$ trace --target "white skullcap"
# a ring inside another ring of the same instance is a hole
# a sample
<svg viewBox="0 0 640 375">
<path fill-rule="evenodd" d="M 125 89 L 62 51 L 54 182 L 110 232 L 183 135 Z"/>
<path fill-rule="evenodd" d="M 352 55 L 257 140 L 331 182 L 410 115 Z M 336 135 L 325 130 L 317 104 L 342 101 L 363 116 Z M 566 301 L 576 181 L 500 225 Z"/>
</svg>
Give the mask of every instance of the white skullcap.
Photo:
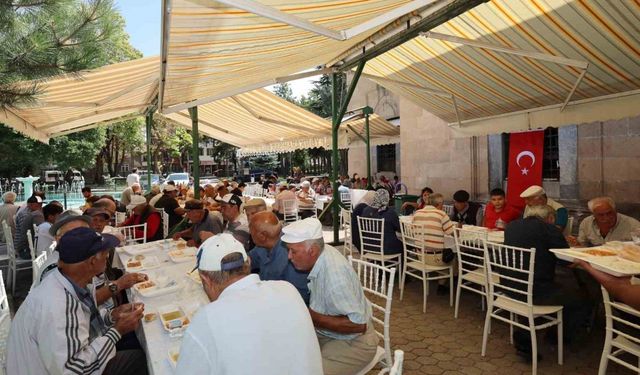
<svg viewBox="0 0 640 375">
<path fill-rule="evenodd" d="M 294 222 L 288 225 L 282 229 L 283 235 L 281 240 L 286 243 L 299 243 L 304 241 L 323 238 L 322 225 L 318 219 L 314 218 L 308 218 L 303 220 Z"/>
</svg>

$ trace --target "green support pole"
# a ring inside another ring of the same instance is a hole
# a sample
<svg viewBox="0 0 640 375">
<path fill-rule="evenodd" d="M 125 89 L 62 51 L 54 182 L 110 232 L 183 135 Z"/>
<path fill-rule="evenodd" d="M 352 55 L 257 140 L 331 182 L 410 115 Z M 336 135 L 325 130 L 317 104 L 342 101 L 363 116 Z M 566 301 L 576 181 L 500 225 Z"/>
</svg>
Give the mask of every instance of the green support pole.
<svg viewBox="0 0 640 375">
<path fill-rule="evenodd" d="M 366 147 L 367 169 L 367 189 L 369 190 L 373 188 L 371 174 L 371 160 L 370 139 L 370 135 L 369 116 L 373 113 L 373 109 L 367 106 L 363 110 L 365 117 L 365 127 Z"/>
<path fill-rule="evenodd" d="M 199 149 L 199 143 L 198 120 L 198 113 L 197 106 L 189 108 L 189 112 L 192 122 L 192 138 L 193 142 L 192 149 L 193 147 L 192 163 L 192 172 L 194 180 L 194 199 L 200 199 L 199 190 Z"/>
<path fill-rule="evenodd" d="M 151 138 L 152 140 L 151 134 L 152 130 L 153 112 L 150 111 L 146 116 L 146 137 L 147 145 L 146 149 L 147 153 L 147 177 L 148 189 L 151 190 L 151 184 L 152 180 L 151 175 L 152 170 L 151 157 Z"/>
<path fill-rule="evenodd" d="M 333 244 L 339 244 L 339 224 L 340 201 L 336 182 L 338 178 L 339 159 L 338 146 L 338 134 L 339 128 L 357 84 L 365 65 L 366 61 L 362 60 L 358 65 L 352 81 L 346 95 L 338 110 L 337 86 L 336 83 L 337 72 L 332 74 L 332 176 L 333 196 L 332 201 L 333 237 Z"/>
</svg>

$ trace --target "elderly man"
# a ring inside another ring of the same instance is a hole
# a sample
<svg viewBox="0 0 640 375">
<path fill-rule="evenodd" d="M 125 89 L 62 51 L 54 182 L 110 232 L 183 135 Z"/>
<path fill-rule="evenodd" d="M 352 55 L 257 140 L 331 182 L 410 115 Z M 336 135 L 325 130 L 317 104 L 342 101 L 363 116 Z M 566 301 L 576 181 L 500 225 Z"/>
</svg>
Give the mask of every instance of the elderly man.
<svg viewBox="0 0 640 375">
<path fill-rule="evenodd" d="M 244 206 L 246 216 L 250 226 L 252 216 L 256 214 L 267 210 L 266 203 L 262 198 L 253 198 L 246 202 Z"/>
<path fill-rule="evenodd" d="M 640 222 L 632 217 L 617 213 L 615 202 L 609 197 L 599 197 L 593 199 L 588 202 L 588 207 L 592 214 L 583 220 L 580 225 L 577 243 L 574 238 L 569 238 L 573 245 L 590 246 L 598 246 L 611 241 L 632 241 L 631 233 L 640 228 Z"/>
<path fill-rule="evenodd" d="M 312 321 L 302 300 L 291 284 L 283 281 L 261 281 L 258 276 L 250 273 L 250 263 L 243 246 L 227 232 L 210 238 L 202 244 L 197 257 L 197 266 L 204 290 L 211 302 L 198 311 L 185 333 L 176 370 L 176 374 L 216 374 L 220 375 L 245 374 L 278 375 L 289 374 L 322 375 L 322 363 L 318 342 L 314 334 Z M 228 321 L 233 316 L 233 322 Z"/>
<path fill-rule="evenodd" d="M 193 224 L 185 230 L 176 232 L 173 236 L 173 240 L 178 240 L 181 238 L 186 239 L 189 246 L 199 246 L 207 238 L 215 234 L 221 233 L 223 230 L 221 223 L 210 215 L 209 214 L 208 210 L 204 209 L 203 203 L 199 200 L 192 199 L 186 202 L 185 207 L 186 218 Z"/>
<path fill-rule="evenodd" d="M 413 224 L 420 224 L 424 226 L 423 238 L 428 248 L 434 250 L 438 253 L 444 252 L 445 246 L 444 239 L 446 235 L 452 235 L 454 226 L 447 214 L 443 211 L 444 199 L 442 194 L 437 193 L 429 195 L 429 203 L 421 209 L 416 211 L 412 219 Z M 440 266 L 452 260 L 446 259 L 439 255 L 426 254 L 425 260 L 428 264 Z"/>
<path fill-rule="evenodd" d="M 224 219 L 225 226 L 224 231 L 230 233 L 240 242 L 241 242 L 247 251 L 252 247 L 250 243 L 251 239 L 247 218 L 245 214 L 242 211 L 243 202 L 240 196 L 232 194 L 227 194 L 219 200 L 221 207 L 221 212 Z"/>
<path fill-rule="evenodd" d="M 184 209 L 180 207 L 176 198 L 177 196 L 177 188 L 172 185 L 166 185 L 164 189 L 163 194 L 158 200 L 155 204 L 155 209 L 162 209 L 168 214 L 169 218 L 169 228 L 171 229 L 181 221 L 182 221 L 185 211 Z"/>
<path fill-rule="evenodd" d="M 287 183 L 281 183 L 278 188 L 280 192 L 276 195 L 275 200 L 272 206 L 272 210 L 277 216 L 280 220 L 284 220 L 284 216 L 285 210 L 284 201 L 291 201 L 296 202 L 296 194 L 287 188 Z M 291 213 L 296 211 L 294 208 Z"/>
<path fill-rule="evenodd" d="M 117 246 L 117 238 L 107 235 L 103 236 L 88 228 L 77 228 L 66 233 L 59 241 L 60 269 L 56 270 L 28 295 L 13 320 L 8 342 L 7 365 L 8 373 L 20 375 L 78 373 L 120 374 L 147 374 L 145 355 L 141 350 L 116 352 L 116 344 L 122 335 L 134 331 L 143 315 L 144 308 L 143 304 L 127 305 L 108 311 L 99 308 L 94 297 L 86 287 L 95 276 L 104 272 L 110 248 Z"/>
<path fill-rule="evenodd" d="M 43 252 L 47 251 L 50 247 L 54 241 L 54 237 L 49 233 L 49 230 L 59 215 L 63 212 L 63 208 L 59 205 L 55 203 L 50 203 L 43 207 L 43 214 L 45 221 L 38 226 L 38 238 L 36 250 L 36 256 L 39 256 Z"/>
<path fill-rule="evenodd" d="M 556 226 L 555 209 L 547 205 L 537 205 L 530 208 L 523 219 L 515 220 L 507 225 L 505 231 L 505 245 L 514 246 L 528 249 L 535 248 L 535 257 L 533 283 L 533 305 L 563 305 L 564 326 L 565 338 L 570 341 L 580 326 L 584 324 L 589 313 L 590 305 L 581 297 L 583 294 L 579 289 L 573 278 L 565 280 L 561 283 L 555 283 L 557 257 L 548 250 L 556 248 L 568 248 L 569 246 L 561 232 Z M 531 345 L 530 336 L 521 330 L 514 334 L 516 349 L 527 356 L 531 356 Z M 508 280 L 502 280 L 502 284 L 509 287 L 522 290 L 524 284 Z M 504 270 L 500 273 L 515 278 L 523 278 L 523 273 Z M 514 295 L 514 298 L 519 298 L 523 295 Z"/>
<path fill-rule="evenodd" d="M 248 253 L 251 260 L 252 271 L 259 274 L 261 280 L 282 280 L 290 282 L 298 291 L 307 305 L 309 302 L 309 290 L 307 284 L 308 272 L 298 271 L 288 259 L 288 251 L 286 245 L 282 242 L 281 237 L 282 225 L 276 216 L 270 212 L 260 212 L 252 216 L 250 224 L 251 232 L 251 236 L 256 246 Z"/>
<path fill-rule="evenodd" d="M 27 231 L 30 230 L 33 236 L 35 235 L 34 230 L 34 224 L 37 226 L 44 222 L 44 218 L 42 210 L 43 201 L 40 196 L 34 195 L 27 200 L 26 209 L 23 209 L 18 212 L 15 219 L 16 224 L 15 241 L 15 249 L 20 258 L 25 259 L 31 259 L 30 248 L 29 250 L 27 235 Z"/>
<path fill-rule="evenodd" d="M 490 191 L 490 201 L 486 206 L 483 225 L 482 226 L 490 229 L 503 230 L 508 223 L 520 217 L 521 213 L 519 210 L 512 206 L 507 204 L 504 190 L 497 188 Z"/>
<path fill-rule="evenodd" d="M 450 219 L 459 223 L 482 226 L 483 220 L 483 211 L 481 205 L 470 201 L 470 194 L 464 190 L 460 190 L 455 192 L 453 196 L 454 204 L 453 210 Z"/>
<path fill-rule="evenodd" d="M 120 202 L 125 206 L 129 205 L 131 202 L 132 197 L 141 193 L 141 188 L 140 184 L 136 183 L 134 183 L 134 184 L 125 188 L 121 195 L 121 197 Z"/>
<path fill-rule="evenodd" d="M 300 185 L 300 190 L 297 194 L 298 202 L 298 206 L 304 209 L 300 213 L 301 218 L 305 218 L 313 216 L 315 208 L 315 200 L 316 194 L 312 188 L 311 190 L 309 181 L 303 181 Z"/>
<path fill-rule="evenodd" d="M 161 190 L 159 185 L 154 183 L 151 187 L 150 191 L 145 195 L 144 196 L 151 205 L 153 206 L 155 205 L 151 204 L 151 200 L 157 197 L 157 198 L 154 202 L 162 196 Z"/>
<path fill-rule="evenodd" d="M 315 327 L 322 353 L 324 373 L 328 375 L 340 375 L 355 374 L 362 370 L 374 357 L 377 349 L 378 339 L 373 326 L 371 305 L 367 300 L 357 275 L 345 257 L 333 247 L 324 243 L 321 222 L 314 218 L 309 218 L 289 224 L 283 230 L 282 241 L 286 243 L 289 250 L 289 258 L 297 270 L 310 273 L 308 277 L 310 294 L 309 312 Z"/>
<path fill-rule="evenodd" d="M 531 208 L 537 206 L 542 206 L 547 205 L 552 207 L 555 211 L 555 216 L 556 220 L 555 225 L 563 231 L 568 222 L 568 212 L 566 208 L 559 203 L 552 199 L 547 197 L 545 190 L 541 187 L 537 185 L 532 185 L 521 193 L 520 197 L 524 199 L 526 204 L 523 217 L 531 216 L 528 213 Z"/>
<path fill-rule="evenodd" d="M 0 207 L 0 224 L 4 221 L 6 221 L 12 231 L 11 236 L 15 233 L 16 228 L 14 218 L 18 210 L 18 206 L 14 205 L 17 195 L 12 191 L 7 191 L 2 196 L 3 203 Z M 3 231 L 2 225 L 0 225 L 0 242 L 5 242 L 4 232 Z"/>
<path fill-rule="evenodd" d="M 132 214 L 128 219 L 118 225 L 118 227 L 124 227 L 136 225 L 147 224 L 146 233 L 146 241 L 154 241 L 162 239 L 161 217 L 160 213 L 147 203 L 147 200 L 142 196 L 137 195 L 132 197 L 129 205 L 127 205 L 127 210 L 130 210 Z M 140 228 L 134 228 L 133 234 L 131 239 L 140 240 L 145 238 L 144 230 Z"/>
</svg>

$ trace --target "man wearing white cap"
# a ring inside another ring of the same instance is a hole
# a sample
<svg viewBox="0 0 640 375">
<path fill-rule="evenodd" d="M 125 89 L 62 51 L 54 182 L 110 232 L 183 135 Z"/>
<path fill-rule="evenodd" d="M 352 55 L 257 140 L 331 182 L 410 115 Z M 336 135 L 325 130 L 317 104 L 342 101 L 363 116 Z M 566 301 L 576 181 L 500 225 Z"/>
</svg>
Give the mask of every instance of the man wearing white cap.
<svg viewBox="0 0 640 375">
<path fill-rule="evenodd" d="M 132 197 L 141 193 L 141 187 L 139 183 L 135 183 L 130 186 L 124 189 L 121 195 L 120 202 L 125 206 L 130 204 L 131 203 L 131 199 Z"/>
<path fill-rule="evenodd" d="M 311 185 L 309 181 L 303 181 L 300 185 L 301 190 L 297 193 L 298 203 L 299 207 L 304 208 L 315 208 L 315 198 L 316 194 L 314 190 L 310 188 Z M 313 215 L 313 210 L 304 210 L 299 213 L 303 219 L 309 217 Z"/>
<path fill-rule="evenodd" d="M 530 208 L 534 206 L 542 206 L 547 205 L 552 207 L 556 212 L 556 218 L 555 225 L 562 230 L 566 227 L 568 220 L 568 211 L 564 206 L 552 199 L 547 197 L 545 190 L 540 186 L 536 185 L 532 185 L 521 193 L 519 196 L 525 200 L 526 206 L 522 217 L 528 217 Z"/>
<path fill-rule="evenodd" d="M 250 273 L 250 262 L 242 244 L 235 240 L 231 234 L 225 233 L 208 238 L 201 246 L 197 256 L 197 265 L 204 290 L 211 302 L 198 311 L 185 333 L 176 370 L 176 374 L 252 374 L 271 375 L 294 374 L 323 375 L 319 345 L 314 333 L 312 321 L 300 296 L 292 285 L 284 281 L 261 281 L 258 275 Z"/>
<path fill-rule="evenodd" d="M 154 241 L 162 239 L 161 220 L 161 214 L 146 202 L 148 201 L 141 195 L 134 195 L 126 208 L 132 212 L 131 216 L 126 220 L 118 225 L 118 227 L 123 227 L 135 225 L 147 224 L 146 233 L 146 241 Z M 141 239 L 145 238 L 145 234 L 143 228 L 134 228 L 134 239 Z"/>
<path fill-rule="evenodd" d="M 309 218 L 289 224 L 283 230 L 282 241 L 286 243 L 289 250 L 289 258 L 297 270 L 308 272 L 310 297 L 309 312 L 313 321 L 321 348 L 325 375 L 343 375 L 356 374 L 364 368 L 374 357 L 377 349 L 378 339 L 371 322 L 372 314 L 371 306 L 367 300 L 357 275 L 345 257 L 334 248 L 324 244 L 321 222 L 314 218 Z"/>
</svg>

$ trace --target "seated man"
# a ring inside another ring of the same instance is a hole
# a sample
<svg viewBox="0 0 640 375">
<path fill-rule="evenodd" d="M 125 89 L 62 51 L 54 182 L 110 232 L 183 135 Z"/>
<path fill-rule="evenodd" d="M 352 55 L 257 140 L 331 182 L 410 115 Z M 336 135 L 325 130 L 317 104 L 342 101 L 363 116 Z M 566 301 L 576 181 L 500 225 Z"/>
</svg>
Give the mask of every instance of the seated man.
<svg viewBox="0 0 640 375">
<path fill-rule="evenodd" d="M 566 208 L 559 203 L 552 199 L 547 197 L 545 190 L 541 187 L 536 185 L 532 185 L 521 193 L 520 197 L 524 199 L 526 204 L 523 217 L 529 216 L 528 213 L 531 208 L 537 206 L 542 206 L 547 205 L 552 207 L 555 211 L 555 216 L 556 220 L 555 224 L 562 232 L 568 223 L 568 212 Z"/>
<path fill-rule="evenodd" d="M 15 217 L 16 231 L 14 235 L 15 249 L 18 256 L 23 259 L 31 259 L 31 255 L 28 243 L 27 231 L 31 230 L 32 240 L 35 235 L 33 225 L 39 225 L 44 222 L 44 218 L 42 210 L 43 201 L 40 196 L 34 195 L 27 199 L 27 203 L 25 208 L 20 209 Z"/>
<path fill-rule="evenodd" d="M 376 191 L 371 205 L 364 208 L 360 216 L 364 218 L 384 219 L 383 248 L 384 254 L 400 254 L 403 250 L 403 245 L 401 240 L 397 238 L 396 233 L 401 231 L 400 226 L 399 217 L 394 208 L 389 206 L 390 197 L 387 190 L 381 188 Z M 365 241 L 363 245 L 369 251 L 374 250 L 371 246 L 365 246 L 372 243 Z"/>
<path fill-rule="evenodd" d="M 134 184 L 124 189 L 124 191 L 122 192 L 120 201 L 122 205 L 126 206 L 130 204 L 131 202 L 131 198 L 136 195 L 139 195 L 141 192 L 141 187 L 138 183 L 134 183 Z"/>
<path fill-rule="evenodd" d="M 288 259 L 288 251 L 286 246 L 281 239 L 281 235 L 282 225 L 274 214 L 270 212 L 261 212 L 254 215 L 250 223 L 251 232 L 251 236 L 256 246 L 249 253 L 252 271 L 258 273 L 261 280 L 282 280 L 290 282 L 298 291 L 305 302 L 305 304 L 309 304 L 309 290 L 307 285 L 307 281 L 308 272 L 298 271 Z"/>
<path fill-rule="evenodd" d="M 59 215 L 63 212 L 63 208 L 59 205 L 55 203 L 50 203 L 43 207 L 43 214 L 45 221 L 38 226 L 38 238 L 36 250 L 36 256 L 39 256 L 42 252 L 46 252 L 54 241 L 54 237 L 50 235 L 49 230 Z"/>
<path fill-rule="evenodd" d="M 505 245 L 514 246 L 527 249 L 535 247 L 535 256 L 533 286 L 533 305 L 560 305 L 564 307 L 563 315 L 565 339 L 569 341 L 574 336 L 580 326 L 585 323 L 591 306 L 579 296 L 583 296 L 573 278 L 571 283 L 564 279 L 562 285 L 555 282 L 557 258 L 549 249 L 570 247 L 560 231 L 554 224 L 556 221 L 554 208 L 546 205 L 531 206 L 524 218 L 516 220 L 508 224 L 505 230 Z M 529 355 L 531 350 L 530 337 L 522 332 L 514 336 L 517 350 Z M 500 283 L 512 288 L 522 289 L 524 284 L 507 280 Z M 505 270 L 500 271 L 509 277 L 523 278 L 523 273 L 515 273 L 511 275 Z M 523 296 L 518 294 L 517 299 Z"/>
<path fill-rule="evenodd" d="M 245 246 L 245 250 L 249 249 L 251 238 L 248 223 L 246 215 L 242 211 L 243 203 L 241 197 L 233 194 L 227 194 L 219 201 L 221 205 L 221 212 L 224 219 L 225 227 L 224 232 L 230 233 L 241 243 Z"/>
<path fill-rule="evenodd" d="M 521 214 L 519 210 L 512 206 L 507 204 L 505 197 L 506 197 L 504 190 L 497 188 L 490 191 L 490 201 L 486 206 L 484 214 L 484 222 L 482 226 L 491 229 L 503 230 L 509 222 L 519 218 Z"/>
<path fill-rule="evenodd" d="M 315 200 L 316 194 L 310 187 L 309 181 L 303 181 L 300 185 L 300 190 L 297 194 L 298 202 L 298 207 L 304 209 L 299 213 L 302 219 L 312 216 L 314 212 L 312 211 L 316 209 Z"/>
<path fill-rule="evenodd" d="M 2 198 L 3 204 L 0 205 L 0 243 L 5 243 L 5 238 L 4 233 L 2 225 L 1 225 L 3 221 L 6 221 L 13 235 L 15 234 L 15 217 L 19 207 L 14 204 L 17 197 L 16 193 L 12 191 L 8 191 L 2 194 Z"/>
<path fill-rule="evenodd" d="M 419 224 L 424 226 L 423 239 L 427 248 L 436 254 L 425 254 L 425 262 L 432 265 L 441 266 L 449 262 L 454 259 L 444 259 L 440 253 L 444 253 L 445 243 L 444 241 L 445 235 L 453 235 L 454 225 L 443 210 L 444 200 L 443 194 L 435 193 L 429 196 L 429 201 L 426 206 L 415 213 L 411 221 L 415 224 Z"/>
<path fill-rule="evenodd" d="M 154 207 L 157 209 L 162 209 L 168 214 L 169 218 L 169 228 L 170 230 L 181 221 L 182 221 L 185 211 L 184 209 L 180 207 L 176 198 L 177 196 L 177 188 L 172 185 L 166 185 L 163 191 L 163 195 L 159 198 Z"/>
<path fill-rule="evenodd" d="M 580 224 L 577 242 L 572 240 L 572 245 L 579 245 L 588 247 L 601 245 L 606 242 L 615 241 L 632 241 L 631 233 L 640 228 L 640 222 L 632 217 L 617 213 L 615 202 L 610 197 L 600 197 L 592 199 L 588 203 L 588 208 L 592 214 L 584 219 Z"/>
<path fill-rule="evenodd" d="M 126 208 L 131 211 L 131 216 L 126 220 L 118 225 L 118 227 L 123 227 L 147 223 L 146 234 L 146 241 L 154 241 L 162 239 L 161 217 L 160 213 L 147 203 L 147 200 L 142 196 L 136 195 L 131 198 L 131 202 Z M 127 238 L 139 240 L 145 238 L 143 229 L 139 228 L 135 228 L 132 238 Z"/>
<path fill-rule="evenodd" d="M 266 203 L 262 198 L 253 198 L 246 202 L 244 206 L 246 218 L 250 225 L 252 216 L 256 214 L 267 210 Z"/>
<path fill-rule="evenodd" d="M 286 183 L 283 183 L 278 186 L 279 192 L 275 197 L 275 201 L 272 206 L 272 210 L 277 216 L 280 220 L 284 220 L 285 207 L 284 206 L 284 201 L 296 201 L 296 194 L 289 190 Z M 287 214 L 294 212 L 295 211 L 289 212 Z"/>
<path fill-rule="evenodd" d="M 60 256 L 59 267 L 37 287 L 30 292 L 14 317 L 8 341 L 7 365 L 8 373 L 17 375 L 79 373 L 120 374 L 147 374 L 145 353 L 139 350 L 116 352 L 116 344 L 124 334 L 134 331 L 139 324 L 144 312 L 144 305 L 124 305 L 110 311 L 99 309 L 94 296 L 86 287 L 96 275 L 103 273 L 106 266 L 109 250 L 119 243 L 114 236 L 103 236 L 88 228 L 77 228 L 68 232 L 60 239 L 57 249 Z"/>
<path fill-rule="evenodd" d="M 324 373 L 326 375 L 336 375 L 355 374 L 362 370 L 374 357 L 377 349 L 378 339 L 373 326 L 371 305 L 366 298 L 358 277 L 348 260 L 332 246 L 324 244 L 321 222 L 313 217 L 289 224 L 283 230 L 282 241 L 286 243 L 289 250 L 289 258 L 297 270 L 309 273 L 309 281 L 310 299 L 309 310 L 320 344 Z"/>
<path fill-rule="evenodd" d="M 454 193 L 453 198 L 454 202 L 453 212 L 451 215 L 450 219 L 459 223 L 470 225 L 479 226 L 483 224 L 483 211 L 481 205 L 477 203 L 469 201 L 470 197 L 470 194 L 464 190 L 459 190 Z"/>
<path fill-rule="evenodd" d="M 188 245 L 198 247 L 202 242 L 205 239 L 215 234 L 221 233 L 223 229 L 222 225 L 214 218 L 209 214 L 208 210 L 203 208 L 203 203 L 199 200 L 192 199 L 185 203 L 185 211 L 187 219 L 189 220 L 191 224 L 187 229 L 176 232 L 173 236 L 173 240 L 178 240 L 182 238 L 186 240 Z M 204 239 L 202 235 L 204 231 L 206 237 Z"/>
<path fill-rule="evenodd" d="M 244 374 L 279 375 L 288 374 L 323 375 L 322 364 L 318 342 L 314 334 L 312 322 L 307 309 L 293 286 L 285 281 L 261 281 L 258 276 L 250 273 L 250 263 L 243 246 L 229 234 L 225 233 L 208 238 L 202 245 L 197 256 L 197 265 L 203 288 L 211 302 L 198 311 L 185 332 L 175 374 L 214 374 L 221 375 Z M 233 323 L 228 318 L 233 316 Z"/>
</svg>

